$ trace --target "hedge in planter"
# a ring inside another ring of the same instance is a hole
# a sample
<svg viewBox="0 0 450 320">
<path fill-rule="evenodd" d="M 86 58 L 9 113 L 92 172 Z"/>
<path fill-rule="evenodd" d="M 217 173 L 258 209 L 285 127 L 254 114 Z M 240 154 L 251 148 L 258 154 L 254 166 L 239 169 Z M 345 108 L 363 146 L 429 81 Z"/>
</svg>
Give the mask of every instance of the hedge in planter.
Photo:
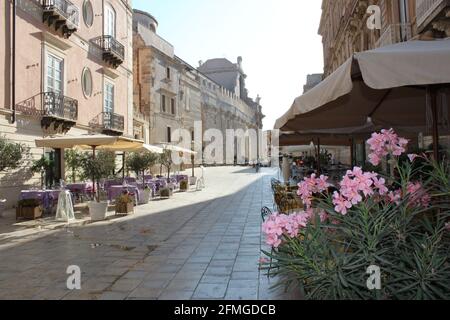
<svg viewBox="0 0 450 320">
<path fill-rule="evenodd" d="M 189 183 L 188 180 L 181 180 L 180 183 L 180 190 L 183 191 L 187 191 L 189 187 Z"/>
<path fill-rule="evenodd" d="M 42 212 L 43 212 L 41 204 L 42 203 L 38 200 L 34 199 L 28 199 L 24 200 L 20 200 L 17 207 L 16 212 L 16 219 L 22 219 L 33 220 L 42 217 Z"/>
<path fill-rule="evenodd" d="M 265 222 L 263 227 L 268 245 L 272 247 L 272 251 L 264 253 L 272 260 L 264 265 L 270 276 L 281 276 L 286 284 L 296 284 L 306 299 L 448 299 L 450 295 L 450 234 L 448 224 L 450 213 L 450 170 L 448 163 L 437 164 L 427 159 L 426 164 L 434 168 L 423 182 L 414 180 L 421 168 L 415 165 L 416 155 L 410 155 L 410 162 L 398 165 L 398 156 L 405 152 L 407 141 L 398 137 L 392 130 L 376 134 L 368 141 L 372 148 L 371 161 L 376 166 L 382 157 L 389 156 L 391 162 L 396 168 L 396 179 L 388 179 L 372 172 L 365 172 L 358 167 L 344 175 L 337 192 L 329 193 L 327 177 L 312 176 L 299 184 L 298 192 L 308 210 L 290 215 L 275 213 Z M 367 283 L 369 277 L 367 273 L 369 266 L 379 266 L 381 273 L 381 290 L 369 290 Z"/>
<path fill-rule="evenodd" d="M 126 214 L 126 215 L 134 213 L 134 200 L 132 196 L 128 194 L 123 194 L 117 198 L 116 201 L 116 214 Z"/>
</svg>

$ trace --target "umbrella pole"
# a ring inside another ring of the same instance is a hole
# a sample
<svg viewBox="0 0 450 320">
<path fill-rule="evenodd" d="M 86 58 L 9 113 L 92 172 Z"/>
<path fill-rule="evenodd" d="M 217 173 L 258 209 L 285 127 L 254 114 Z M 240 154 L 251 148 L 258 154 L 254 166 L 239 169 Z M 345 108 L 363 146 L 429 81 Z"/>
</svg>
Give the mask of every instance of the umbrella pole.
<svg viewBox="0 0 450 320">
<path fill-rule="evenodd" d="M 320 157 L 321 153 L 320 151 L 321 147 L 320 138 L 318 138 L 317 141 L 317 166 L 318 172 L 320 175 L 321 171 Z"/>
<path fill-rule="evenodd" d="M 92 178 L 93 186 L 93 195 L 95 198 L 96 192 L 96 183 L 94 175 Z M 96 158 L 96 146 L 92 146 L 93 154 L 92 158 L 93 158 L 94 161 Z"/>
<path fill-rule="evenodd" d="M 427 86 L 426 94 L 427 96 L 427 100 L 430 101 L 431 105 L 432 119 L 432 126 L 433 148 L 433 155 L 436 162 L 440 161 L 439 160 L 439 132 L 438 128 L 437 101 L 437 94 L 436 89 L 431 86 Z"/>
<path fill-rule="evenodd" d="M 350 150 L 351 158 L 351 168 L 352 166 L 352 169 L 355 164 L 355 147 L 354 140 L 353 137 L 350 141 L 351 151 Z"/>
<path fill-rule="evenodd" d="M 126 160 L 126 152 L 123 152 L 122 159 L 123 165 L 122 172 L 122 176 L 124 182 L 125 180 L 125 170 L 126 164 L 125 166 Z"/>
</svg>

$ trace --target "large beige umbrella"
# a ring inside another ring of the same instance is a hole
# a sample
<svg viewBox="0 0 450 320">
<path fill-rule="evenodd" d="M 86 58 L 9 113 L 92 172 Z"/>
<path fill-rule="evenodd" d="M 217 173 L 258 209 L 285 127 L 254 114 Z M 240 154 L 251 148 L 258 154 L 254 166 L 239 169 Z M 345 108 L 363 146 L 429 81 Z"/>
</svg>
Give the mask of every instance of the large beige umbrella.
<svg viewBox="0 0 450 320">
<path fill-rule="evenodd" d="M 69 149 L 78 148 L 86 150 L 92 149 L 94 159 L 96 155 L 96 150 L 121 151 L 125 152 L 130 151 L 138 151 L 143 149 L 144 145 L 143 141 L 119 136 L 95 135 L 81 135 L 79 136 L 49 137 L 49 138 L 38 139 L 34 140 L 37 147 L 42 147 L 58 149 Z M 94 184 L 94 194 L 95 192 L 95 182 Z"/>
<path fill-rule="evenodd" d="M 186 148 L 181 147 L 167 143 L 159 143 L 158 146 L 160 146 L 162 149 L 174 152 L 178 152 L 192 155 L 196 155 L 198 153 L 196 152 Z"/>
<path fill-rule="evenodd" d="M 450 39 L 427 41 L 410 41 L 356 54 L 320 84 L 296 100 L 287 113 L 277 120 L 275 128 L 284 131 L 304 131 L 353 127 L 368 125 L 378 125 L 406 131 L 425 132 L 428 126 L 433 125 L 433 136 L 436 142 L 438 125 L 447 130 L 450 120 L 448 114 L 448 106 L 450 99 L 450 45 Z M 442 107 L 438 109 L 439 101 Z"/>
<path fill-rule="evenodd" d="M 125 151 L 143 149 L 143 141 L 124 137 L 120 137 L 103 135 L 81 135 L 79 136 L 49 137 L 50 138 L 36 139 L 35 142 L 37 147 L 43 147 L 61 149 L 70 149 L 74 148 L 87 149 L 108 150 L 115 151 Z"/>
</svg>

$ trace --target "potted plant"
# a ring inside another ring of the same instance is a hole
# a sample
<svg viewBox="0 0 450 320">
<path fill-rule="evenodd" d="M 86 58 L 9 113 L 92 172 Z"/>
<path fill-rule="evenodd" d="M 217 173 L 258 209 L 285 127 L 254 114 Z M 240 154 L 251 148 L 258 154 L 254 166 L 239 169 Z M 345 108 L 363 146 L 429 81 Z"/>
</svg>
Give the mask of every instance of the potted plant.
<svg viewBox="0 0 450 320">
<path fill-rule="evenodd" d="M 53 169 L 55 165 L 54 161 L 46 157 L 47 156 L 43 156 L 39 159 L 34 161 L 31 168 L 31 172 L 36 173 L 40 173 L 41 175 L 41 188 L 48 187 L 49 187 L 53 184 L 54 180 L 54 174 Z"/>
<path fill-rule="evenodd" d="M 135 213 L 134 212 L 134 200 L 132 196 L 127 192 L 126 192 L 120 196 L 116 199 L 116 214 L 123 214 L 127 215 Z"/>
<path fill-rule="evenodd" d="M 141 204 L 148 204 L 152 196 L 153 190 L 147 185 L 145 185 L 142 194 L 141 200 Z"/>
<path fill-rule="evenodd" d="M 83 159 L 81 163 L 84 173 L 86 177 L 91 177 L 96 188 L 96 192 L 94 195 L 94 201 L 89 202 L 88 205 L 92 221 L 100 221 L 106 219 L 109 201 L 107 201 L 105 192 L 101 192 L 99 186 L 99 182 L 100 180 L 109 176 L 110 170 L 109 166 L 104 164 L 104 158 L 101 152 L 98 157 L 91 157 Z"/>
<path fill-rule="evenodd" d="M 35 199 L 26 199 L 24 200 L 20 200 L 17 207 L 16 212 L 16 220 L 20 219 L 21 218 L 29 220 L 34 220 L 39 218 L 42 217 L 42 208 L 41 203 L 39 200 Z"/>
<path fill-rule="evenodd" d="M 173 164 L 172 153 L 170 150 L 164 149 L 163 153 L 160 156 L 160 160 L 161 168 L 164 166 L 167 170 L 167 178 L 169 183 L 171 169 Z"/>
<path fill-rule="evenodd" d="M 168 187 L 160 189 L 160 197 L 163 198 L 170 198 L 172 195 L 172 190 L 169 188 Z"/>
<path fill-rule="evenodd" d="M 180 183 L 180 191 L 187 191 L 189 186 L 188 180 L 181 180 Z"/>
</svg>

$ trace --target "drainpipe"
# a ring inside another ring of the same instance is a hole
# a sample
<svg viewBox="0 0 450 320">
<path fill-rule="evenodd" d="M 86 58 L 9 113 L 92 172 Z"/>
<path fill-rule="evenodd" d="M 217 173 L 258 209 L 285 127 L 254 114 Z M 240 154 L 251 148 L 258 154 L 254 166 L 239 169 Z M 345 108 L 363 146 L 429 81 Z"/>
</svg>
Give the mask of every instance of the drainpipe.
<svg viewBox="0 0 450 320">
<path fill-rule="evenodd" d="M 13 125 L 16 121 L 16 98 L 15 100 L 16 92 L 16 0 L 13 0 L 12 5 L 13 3 L 13 12 L 12 41 L 12 90 L 11 94 L 12 110 L 11 122 Z"/>
</svg>

